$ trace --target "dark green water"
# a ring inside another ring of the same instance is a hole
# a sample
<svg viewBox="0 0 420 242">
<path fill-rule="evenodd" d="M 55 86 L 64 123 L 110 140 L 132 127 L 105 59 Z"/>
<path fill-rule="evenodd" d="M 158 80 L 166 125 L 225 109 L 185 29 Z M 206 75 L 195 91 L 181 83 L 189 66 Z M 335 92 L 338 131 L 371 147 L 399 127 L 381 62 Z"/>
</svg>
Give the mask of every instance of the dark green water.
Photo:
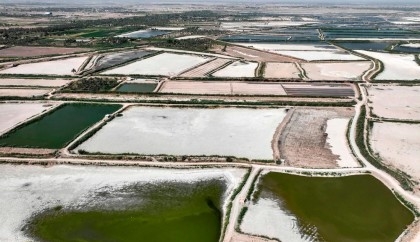
<svg viewBox="0 0 420 242">
<path fill-rule="evenodd" d="M 115 91 L 119 92 L 136 93 L 150 93 L 154 91 L 157 86 L 157 84 L 151 83 L 127 83 L 122 85 Z"/>
<path fill-rule="evenodd" d="M 62 148 L 79 134 L 89 127 L 102 119 L 106 114 L 110 114 L 118 110 L 122 106 L 120 105 L 79 104 L 67 104 L 51 112 L 41 117 L 41 118 L 19 128 L 0 138 L 0 146 L 23 147 L 39 148 L 58 149 Z"/>
<path fill-rule="evenodd" d="M 378 180 L 369 175 L 362 175 L 334 178 L 327 178 L 307 177 L 277 173 L 269 173 L 261 178 L 260 191 L 268 190 L 283 201 L 284 207 L 297 217 L 301 225 L 313 225 L 317 227 L 320 237 L 326 241 L 362 241 L 366 242 L 375 241 L 379 242 L 394 241 L 414 219 L 414 215 L 395 198 L 391 191 Z"/>
<path fill-rule="evenodd" d="M 221 220 L 220 204 L 225 187 L 221 181 L 209 181 L 186 184 L 169 183 L 161 185 L 138 186 L 126 188 L 122 191 L 114 191 L 114 194 L 123 194 L 114 205 L 105 205 L 100 208 L 89 208 L 84 211 L 51 211 L 40 215 L 31 223 L 29 231 L 34 237 L 43 241 L 100 241 L 104 242 L 109 241 L 117 242 L 134 241 L 157 242 L 217 242 L 220 236 Z M 111 195 L 106 195 L 98 198 L 105 204 L 112 203 Z M 135 206 L 136 201 L 142 201 Z"/>
</svg>

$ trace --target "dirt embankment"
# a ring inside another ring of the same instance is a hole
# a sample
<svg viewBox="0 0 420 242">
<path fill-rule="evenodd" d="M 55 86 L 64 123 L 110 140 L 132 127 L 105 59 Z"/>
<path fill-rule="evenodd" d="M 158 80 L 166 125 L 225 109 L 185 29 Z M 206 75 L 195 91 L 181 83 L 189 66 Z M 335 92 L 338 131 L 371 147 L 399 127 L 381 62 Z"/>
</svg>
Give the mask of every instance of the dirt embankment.
<svg viewBox="0 0 420 242">
<path fill-rule="evenodd" d="M 279 141 L 280 158 L 284 160 L 284 164 L 289 166 L 311 168 L 333 168 L 338 167 L 337 160 L 340 156 L 333 154 L 327 142 L 327 132 L 326 134 L 327 120 L 335 118 L 349 118 L 353 116 L 354 112 L 352 108 L 297 108 L 284 128 Z"/>
</svg>

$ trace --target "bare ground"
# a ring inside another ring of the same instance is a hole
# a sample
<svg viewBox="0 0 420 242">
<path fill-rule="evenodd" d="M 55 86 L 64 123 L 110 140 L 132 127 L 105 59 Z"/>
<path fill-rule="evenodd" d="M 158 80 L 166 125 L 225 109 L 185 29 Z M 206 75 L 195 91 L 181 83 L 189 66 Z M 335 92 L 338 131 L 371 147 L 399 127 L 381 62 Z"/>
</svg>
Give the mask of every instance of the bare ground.
<svg viewBox="0 0 420 242">
<path fill-rule="evenodd" d="M 278 143 L 280 152 L 280 157 L 285 160 L 284 164 L 289 166 L 311 168 L 334 168 L 339 166 L 337 162 L 339 156 L 333 154 L 327 142 L 327 136 L 326 129 L 328 119 L 351 117 L 355 114 L 353 108 L 297 108 L 290 119 L 289 123 L 287 123 L 282 133 Z"/>
<path fill-rule="evenodd" d="M 7 155 L 14 154 L 29 155 L 27 154 L 34 155 L 53 155 L 56 151 L 57 150 L 51 149 L 46 149 L 28 148 L 8 147 L 0 147 L 0 155 Z"/>
<path fill-rule="evenodd" d="M 241 102 L 245 101 L 256 102 L 284 101 L 303 102 L 325 103 L 336 102 L 334 103 L 344 102 L 342 103 L 351 101 L 351 99 L 339 98 L 316 98 L 294 97 L 293 98 L 285 96 L 272 97 L 270 96 L 254 96 L 256 97 L 249 96 L 245 97 L 237 96 L 231 96 L 231 97 L 212 95 L 213 96 L 200 95 L 202 96 L 196 95 L 189 96 L 187 95 L 170 95 L 154 96 L 131 94 L 100 94 L 78 93 L 58 93 L 53 95 L 53 99 L 72 99 L 97 100 L 103 100 L 119 102 L 130 102 L 134 101 L 138 102 L 147 101 L 188 101 L 200 99 L 205 100 L 232 102 Z"/>
<path fill-rule="evenodd" d="M 216 53 L 221 54 L 228 55 L 233 57 L 242 58 L 249 61 L 270 62 L 302 62 L 302 60 L 295 58 L 267 52 L 249 48 L 237 46 L 227 46 L 226 51 L 221 50 L 225 47 L 218 45 L 211 50 Z"/>
<path fill-rule="evenodd" d="M 57 55 L 70 54 L 78 52 L 82 52 L 89 51 L 89 49 L 85 48 L 73 48 L 55 47 L 51 47 L 19 46 L 15 46 L 13 47 L 2 49 L 0 51 L 0 57 L 34 57 L 38 56 Z"/>
</svg>

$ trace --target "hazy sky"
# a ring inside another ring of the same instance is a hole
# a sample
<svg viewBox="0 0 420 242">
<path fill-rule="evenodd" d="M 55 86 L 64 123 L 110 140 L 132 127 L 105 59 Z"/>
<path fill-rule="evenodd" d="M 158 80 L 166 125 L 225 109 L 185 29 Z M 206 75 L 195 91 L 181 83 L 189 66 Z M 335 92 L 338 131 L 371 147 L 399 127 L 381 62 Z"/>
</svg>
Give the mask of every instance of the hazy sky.
<svg viewBox="0 0 420 242">
<path fill-rule="evenodd" d="M 224 3 L 247 2 L 250 3 L 312 3 L 324 3 L 347 4 L 357 3 L 364 4 L 372 4 L 385 3 L 398 5 L 411 4 L 420 4 L 420 0 L 210 0 L 212 1 L 206 0 L 119 0 L 115 1 L 107 0 L 73 0 L 69 2 L 68 0 L 0 0 L 0 3 L 20 3 L 24 2 L 29 3 L 85 3 L 98 3 L 111 2 L 116 4 L 121 3 L 150 3 L 154 4 L 161 3 L 219 3 L 217 4 Z"/>
</svg>

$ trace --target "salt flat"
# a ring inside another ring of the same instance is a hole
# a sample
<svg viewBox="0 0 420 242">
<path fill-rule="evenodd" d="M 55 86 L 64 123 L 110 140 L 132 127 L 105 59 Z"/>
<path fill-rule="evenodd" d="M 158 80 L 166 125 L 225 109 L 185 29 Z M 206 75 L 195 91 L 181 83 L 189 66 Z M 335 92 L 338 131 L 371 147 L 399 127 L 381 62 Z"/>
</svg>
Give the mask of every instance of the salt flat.
<svg viewBox="0 0 420 242">
<path fill-rule="evenodd" d="M 370 139 L 370 143 L 375 153 L 378 153 L 384 163 L 392 166 L 401 170 L 414 177 L 418 181 L 420 181 L 420 168 L 419 164 L 420 160 L 420 125 L 418 124 L 397 123 L 389 122 L 376 122 L 375 121 Z"/>
<path fill-rule="evenodd" d="M 67 84 L 73 80 L 53 79 L 11 79 L 7 78 L 5 79 L 0 79 L 0 86 L 29 86 L 50 87 L 58 87 L 63 86 Z"/>
<path fill-rule="evenodd" d="M 306 75 L 313 80 L 335 80 L 340 81 L 355 80 L 361 77 L 363 73 L 369 69 L 372 64 L 367 61 L 359 61 L 355 62 L 347 62 L 325 63 L 301 63 L 302 68 L 306 71 Z"/>
<path fill-rule="evenodd" d="M 376 115 L 380 117 L 397 119 L 416 120 L 420 120 L 420 86 L 409 86 L 387 85 L 374 85 L 367 88 L 369 102 L 370 100 L 369 106 L 373 107 L 372 112 Z"/>
<path fill-rule="evenodd" d="M 375 52 L 371 51 L 357 50 L 357 52 L 361 53 L 379 60 L 384 64 L 384 70 L 375 77 L 375 80 L 404 80 L 408 81 L 413 80 L 420 80 L 420 66 L 415 62 L 414 55 L 406 54 L 395 54 Z"/>
<path fill-rule="evenodd" d="M 258 66 L 258 63 L 252 62 L 247 62 L 237 61 L 218 71 L 212 74 L 213 76 L 218 77 L 228 77 L 232 78 L 251 77 L 255 77 L 255 71 Z"/>
<path fill-rule="evenodd" d="M 127 167 L 73 166 L 59 165 L 47 168 L 33 165 L 29 166 L 0 165 L 0 172 L 0 208 L 0 218 L 0 241 L 31 241 L 22 229 L 31 216 L 46 209 L 52 209 L 57 206 L 61 206 L 71 209 L 78 209 L 101 204 L 101 196 L 95 196 L 95 193 L 102 192 L 110 193 L 125 186 L 143 183 L 155 183 L 168 181 L 173 182 L 186 182 L 190 183 L 213 179 L 221 179 L 226 182 L 226 188 L 225 198 L 238 185 L 246 171 L 234 168 L 220 169 L 170 169 Z"/>
<path fill-rule="evenodd" d="M 175 76 L 184 71 L 197 65 L 205 62 L 209 60 L 209 57 L 204 57 L 192 55 L 180 54 L 167 53 L 163 53 L 158 55 L 145 59 L 117 68 L 108 70 L 100 73 L 104 75 L 115 74 L 128 75 L 132 74 L 139 75 L 145 75 L 168 76 Z"/>
<path fill-rule="evenodd" d="M 20 123 L 35 115 L 39 114 L 48 109 L 51 108 L 51 105 L 47 105 L 44 103 L 0 103 L 0 134 Z"/>
<path fill-rule="evenodd" d="M 285 109 L 259 109 L 225 108 L 210 109 L 176 108 L 136 107 L 132 107 L 123 112 L 123 117 L 118 117 L 106 125 L 92 137 L 75 149 L 91 152 L 96 152 L 116 154 L 121 153 L 132 153 L 154 155 L 164 154 L 171 155 L 205 155 L 210 156 L 214 155 L 244 157 L 251 159 L 273 159 L 273 152 L 270 145 L 276 129 L 286 115 Z"/>
<path fill-rule="evenodd" d="M 6 69 L 0 71 L 0 74 L 14 74 L 37 75 L 71 75 L 75 74 L 71 71 L 74 69 L 77 70 L 83 63 L 88 57 L 76 57 L 74 58 L 70 58 L 58 60 L 49 61 L 33 63 L 19 65 L 19 66 Z"/>
</svg>

